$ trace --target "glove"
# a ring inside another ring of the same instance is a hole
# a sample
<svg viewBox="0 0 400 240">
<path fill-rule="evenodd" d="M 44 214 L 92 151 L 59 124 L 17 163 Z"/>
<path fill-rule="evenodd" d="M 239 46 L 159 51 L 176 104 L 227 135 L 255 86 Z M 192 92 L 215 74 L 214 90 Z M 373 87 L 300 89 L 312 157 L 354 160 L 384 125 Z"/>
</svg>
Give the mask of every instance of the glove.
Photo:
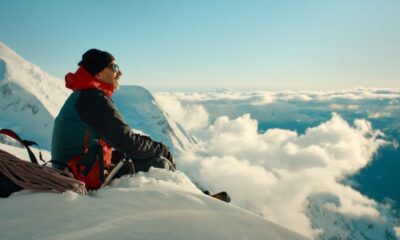
<svg viewBox="0 0 400 240">
<path fill-rule="evenodd" d="M 161 155 L 170 161 L 174 167 L 175 169 L 176 167 L 176 163 L 174 158 L 170 151 L 169 151 L 167 146 L 161 143 L 160 143 L 163 149 L 163 151 Z"/>
<path fill-rule="evenodd" d="M 121 161 L 125 158 L 125 154 L 123 154 L 123 153 L 116 150 L 115 149 L 112 153 L 112 159 L 111 157 L 112 164 L 119 164 L 117 163 Z"/>
<path fill-rule="evenodd" d="M 172 164 L 176 170 L 176 162 L 172 154 L 168 151 L 167 156 L 165 156 Z"/>
</svg>

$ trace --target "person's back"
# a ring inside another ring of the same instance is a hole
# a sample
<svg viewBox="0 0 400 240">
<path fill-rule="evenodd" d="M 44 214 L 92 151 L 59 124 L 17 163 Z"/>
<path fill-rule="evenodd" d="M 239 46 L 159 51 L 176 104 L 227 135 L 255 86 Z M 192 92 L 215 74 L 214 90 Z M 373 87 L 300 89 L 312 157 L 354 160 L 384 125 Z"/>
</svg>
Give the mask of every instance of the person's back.
<svg viewBox="0 0 400 240">
<path fill-rule="evenodd" d="M 55 120 L 52 139 L 52 158 L 60 162 L 60 164 L 55 163 L 54 165 L 58 168 L 62 168 L 61 163 L 67 164 L 68 160 L 77 155 L 83 155 L 84 151 L 83 142 L 77 141 L 80 139 L 85 139 L 86 132 L 89 130 L 87 126 L 80 118 L 77 112 L 75 107 L 76 101 L 79 95 L 79 92 L 73 92 L 69 97 L 63 106 Z M 87 145 L 90 145 L 89 140 Z"/>
</svg>

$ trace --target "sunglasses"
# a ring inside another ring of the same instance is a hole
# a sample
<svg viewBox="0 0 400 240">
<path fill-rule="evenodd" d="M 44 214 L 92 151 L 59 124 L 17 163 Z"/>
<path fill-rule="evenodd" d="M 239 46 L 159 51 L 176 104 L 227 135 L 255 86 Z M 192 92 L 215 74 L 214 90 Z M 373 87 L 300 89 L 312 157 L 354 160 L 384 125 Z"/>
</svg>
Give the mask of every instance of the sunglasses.
<svg viewBox="0 0 400 240">
<path fill-rule="evenodd" d="M 117 64 L 113 63 L 109 65 L 108 64 L 108 69 L 109 67 L 112 71 L 112 72 L 116 73 L 120 71 L 119 66 Z"/>
</svg>

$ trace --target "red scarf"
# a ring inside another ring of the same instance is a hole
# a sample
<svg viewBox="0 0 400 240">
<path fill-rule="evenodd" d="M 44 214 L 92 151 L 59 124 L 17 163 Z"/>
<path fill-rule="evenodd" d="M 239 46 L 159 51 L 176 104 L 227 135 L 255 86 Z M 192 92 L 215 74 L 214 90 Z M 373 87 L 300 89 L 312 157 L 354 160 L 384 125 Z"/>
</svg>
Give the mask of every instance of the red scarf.
<svg viewBox="0 0 400 240">
<path fill-rule="evenodd" d="M 114 89 L 114 88 L 113 84 L 105 83 L 97 79 L 88 72 L 82 67 L 79 67 L 75 73 L 68 73 L 65 77 L 65 79 L 66 87 L 74 91 L 76 91 L 88 89 L 94 89 L 94 88 L 98 89 L 102 91 L 109 97 L 111 97 L 113 93 Z"/>
</svg>

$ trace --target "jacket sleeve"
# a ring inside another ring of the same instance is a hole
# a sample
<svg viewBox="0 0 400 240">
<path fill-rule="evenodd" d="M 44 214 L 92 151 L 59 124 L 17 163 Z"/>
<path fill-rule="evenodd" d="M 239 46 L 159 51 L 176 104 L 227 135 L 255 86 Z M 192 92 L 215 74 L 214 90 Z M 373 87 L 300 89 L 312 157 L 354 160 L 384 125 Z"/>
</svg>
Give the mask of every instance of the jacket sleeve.
<svg viewBox="0 0 400 240">
<path fill-rule="evenodd" d="M 91 90 L 84 90 L 80 93 L 75 106 L 77 110 L 78 114 L 82 121 L 89 125 L 92 129 L 98 133 L 100 137 L 117 150 L 126 154 L 131 158 L 140 160 L 163 156 L 173 161 L 172 156 L 165 145 L 161 143 L 153 141 L 150 137 L 144 136 L 134 133 L 130 127 L 125 122 L 111 99 L 102 92 L 96 89 Z"/>
</svg>

